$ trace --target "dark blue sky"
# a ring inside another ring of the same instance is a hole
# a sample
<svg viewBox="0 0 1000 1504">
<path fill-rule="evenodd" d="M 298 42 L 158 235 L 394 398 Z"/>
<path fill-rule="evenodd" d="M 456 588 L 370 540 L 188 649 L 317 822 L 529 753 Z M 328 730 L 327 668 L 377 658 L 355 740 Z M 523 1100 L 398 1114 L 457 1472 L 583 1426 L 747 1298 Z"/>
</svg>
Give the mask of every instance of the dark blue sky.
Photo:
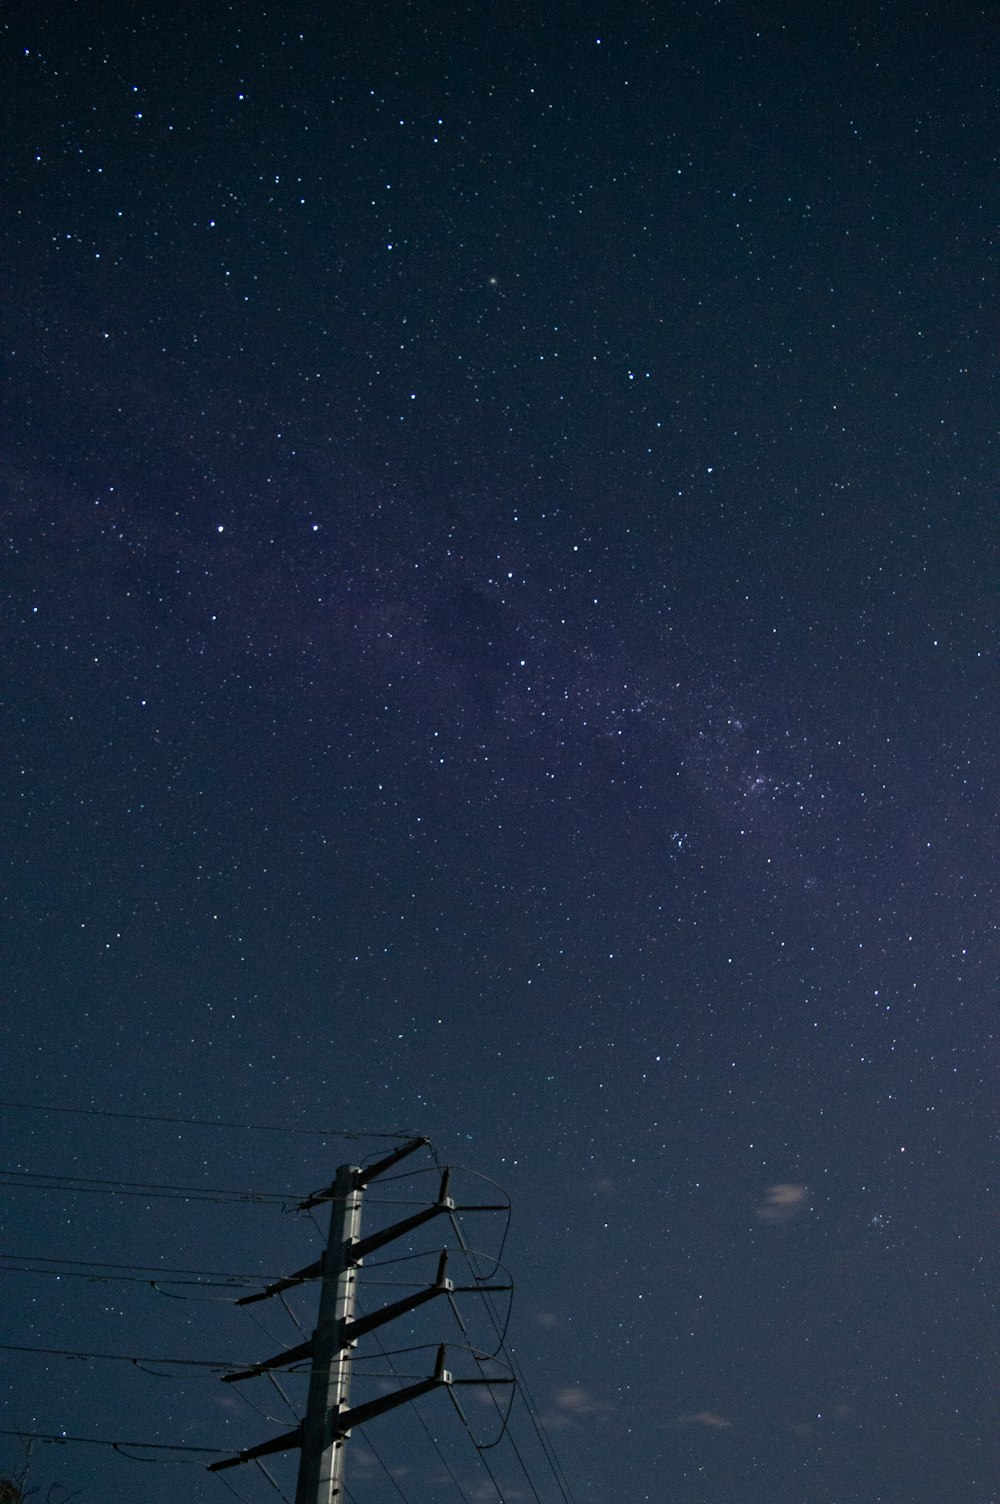
<svg viewBox="0 0 1000 1504">
<path fill-rule="evenodd" d="M 150 1266 L 278 1276 L 315 1258 L 321 1231 L 278 1206 L 70 1191 L 67 1176 L 281 1194 L 290 1204 L 390 1141 L 206 1126 L 208 1122 L 430 1135 L 440 1157 L 499 1180 L 512 1198 L 513 1346 L 577 1504 L 607 1498 L 710 1504 L 995 1504 L 991 1194 L 996 1165 L 995 682 L 990 554 L 995 550 L 989 153 L 995 115 L 985 8 L 884 5 L 361 6 L 9 8 L 4 24 L 8 309 L 5 327 L 5 1098 L 123 1118 L 3 1108 L 9 1205 L 3 1278 L 10 1344 L 116 1354 L 252 1361 L 299 1337 L 280 1310 L 264 1333 L 227 1303 L 183 1305 L 147 1289 Z M 273 1433 L 278 1397 L 185 1370 L 156 1380 L 128 1365 L 8 1352 L 4 1424 L 19 1431 L 240 1449 Z M 442 1452 L 402 1413 L 378 1422 L 351 1449 L 347 1480 L 354 1503 L 498 1497 L 457 1416 L 435 1395 L 420 1407 Z M 222 1499 L 221 1482 L 188 1465 L 134 1464 L 102 1446 L 38 1444 L 29 1483 L 60 1479 L 85 1501 Z M 490 1457 L 504 1500 L 563 1500 L 518 1400 L 527 1480 L 506 1443 Z M 457 1337 L 436 1307 L 414 1325 L 414 1341 Z M 255 1469 L 226 1474 L 247 1500 L 275 1496 Z M 293 1310 L 308 1328 L 314 1289 Z"/>
</svg>

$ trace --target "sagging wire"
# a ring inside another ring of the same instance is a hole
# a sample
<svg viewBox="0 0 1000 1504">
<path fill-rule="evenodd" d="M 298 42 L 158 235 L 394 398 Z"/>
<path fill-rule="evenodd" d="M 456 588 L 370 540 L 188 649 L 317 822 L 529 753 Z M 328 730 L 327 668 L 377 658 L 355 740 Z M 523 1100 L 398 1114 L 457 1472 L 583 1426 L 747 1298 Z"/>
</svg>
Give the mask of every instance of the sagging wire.
<svg viewBox="0 0 1000 1504">
<path fill-rule="evenodd" d="M 212 1475 L 222 1483 L 225 1488 L 241 1501 L 241 1504 L 250 1504 L 245 1495 L 240 1492 L 221 1472 L 217 1472 Z"/>
<path fill-rule="evenodd" d="M 276 1425 L 285 1425 L 284 1418 L 275 1417 L 267 1412 L 261 1405 L 257 1404 L 245 1387 L 241 1386 L 238 1397 L 242 1399 L 255 1413 L 270 1423 Z"/>
<path fill-rule="evenodd" d="M 131 1448 L 146 1445 L 127 1442 L 113 1443 L 113 1450 L 118 1454 L 132 1461 L 145 1464 L 185 1466 L 203 1468 L 208 1465 L 198 1463 L 188 1458 L 162 1458 L 137 1456 Z"/>
<path fill-rule="evenodd" d="M 423 1415 L 419 1405 L 415 1405 L 412 1411 L 464 1504 L 473 1504 L 455 1475 L 439 1444 L 430 1429 Z M 376 1330 L 372 1335 L 376 1345 L 387 1362 L 394 1376 L 400 1377 L 392 1360 L 393 1352 L 386 1350 Z"/>
<path fill-rule="evenodd" d="M 224 1449 L 194 1445 L 187 1446 L 178 1444 L 148 1443 L 101 1438 L 75 1436 L 64 1433 L 49 1433 L 27 1432 L 22 1429 L 0 1428 L 0 1435 L 16 1437 L 23 1441 L 38 1441 L 55 1444 L 79 1444 L 105 1446 L 118 1450 L 126 1448 L 192 1453 L 217 1456 L 225 1456 Z M 138 1461 L 158 1461 L 183 1463 L 186 1459 L 133 1458 Z M 130 1455 L 124 1451 L 121 1455 Z"/>
<path fill-rule="evenodd" d="M 370 1451 L 404 1504 L 411 1504 L 401 1486 L 375 1447 L 370 1437 L 363 1428 L 361 1434 Z"/>
<path fill-rule="evenodd" d="M 57 1190 L 69 1193 L 110 1194 L 149 1199 L 203 1200 L 218 1204 L 229 1202 L 256 1204 L 275 1204 L 286 1206 L 292 1202 L 295 1193 L 279 1193 L 251 1191 L 237 1191 L 215 1187 L 181 1186 L 164 1183 L 148 1183 L 98 1177 L 85 1177 L 0 1167 L 0 1178 L 0 1184 L 27 1190 Z"/>
<path fill-rule="evenodd" d="M 286 1299 L 284 1293 L 279 1291 L 278 1294 L 278 1299 L 301 1337 L 306 1338 L 307 1334 L 305 1330 L 299 1321 L 294 1311 Z"/>
<path fill-rule="evenodd" d="M 254 1461 L 259 1470 L 274 1490 L 284 1502 L 284 1504 L 291 1504 L 286 1495 L 267 1468 L 259 1458 L 255 1458 Z"/>
<path fill-rule="evenodd" d="M 462 1417 L 471 1438 L 480 1453 L 493 1449 L 498 1446 L 507 1434 L 517 1389 L 512 1367 L 511 1370 L 512 1381 L 509 1387 L 509 1397 L 502 1413 L 499 1402 L 490 1386 L 490 1397 L 500 1421 L 500 1429 L 494 1441 L 481 1442 L 476 1439 L 463 1413 L 451 1386 L 449 1386 L 449 1394 L 455 1407 Z M 485 1355 L 477 1354 L 474 1349 L 469 1349 L 472 1353 L 480 1372 L 483 1372 L 481 1365 L 482 1361 L 499 1362 L 495 1355 Z M 489 1376 L 483 1375 L 484 1379 Z"/>
<path fill-rule="evenodd" d="M 325 1240 L 326 1234 L 314 1211 L 311 1207 L 304 1209 L 299 1206 L 296 1210 L 305 1215 L 311 1220 L 321 1238 Z"/>
<path fill-rule="evenodd" d="M 0 1264 L 0 1273 L 14 1272 L 24 1274 L 55 1277 L 58 1281 L 70 1278 L 81 1279 L 94 1284 L 123 1283 L 137 1283 L 163 1296 L 180 1300 L 201 1301 L 216 1303 L 236 1303 L 237 1295 L 200 1296 L 180 1294 L 168 1289 L 158 1281 L 135 1275 L 88 1273 L 84 1271 L 56 1269 L 32 1268 L 10 1264 Z M 197 1288 L 244 1289 L 244 1285 L 231 1281 L 186 1281 L 176 1280 L 169 1283 Z"/>
<path fill-rule="evenodd" d="M 292 1403 L 289 1397 L 278 1381 L 277 1377 L 272 1370 L 265 1370 L 265 1374 L 284 1401 L 292 1417 L 297 1421 L 300 1419 L 299 1410 Z"/>
<path fill-rule="evenodd" d="M 378 1176 L 378 1184 L 387 1184 L 399 1180 L 413 1178 L 419 1176 L 439 1173 L 439 1167 L 436 1162 L 434 1165 L 425 1166 L 420 1169 L 402 1172 L 392 1175 Z"/>
<path fill-rule="evenodd" d="M 111 1361 L 126 1362 L 136 1366 L 155 1364 L 161 1367 L 183 1367 L 205 1369 L 208 1376 L 239 1370 L 241 1366 L 229 1360 L 217 1360 L 168 1358 L 102 1353 L 78 1350 L 70 1350 L 28 1345 L 0 1344 L 0 1350 L 63 1357 L 70 1360 L 91 1361 Z M 171 1375 L 155 1375 L 167 1378 Z"/>
<path fill-rule="evenodd" d="M 436 1151 L 431 1140 L 422 1134 L 414 1131 L 409 1133 L 397 1135 L 405 1141 L 419 1141 L 422 1148 L 426 1148 L 436 1162 L 437 1158 Z M 371 1151 L 362 1162 L 362 1168 L 381 1157 L 382 1151 Z M 376 1135 L 368 1135 L 372 1138 Z"/>
<path fill-rule="evenodd" d="M 251 1307 L 247 1306 L 242 1309 L 264 1334 L 270 1342 L 283 1349 L 287 1349 L 293 1345 L 272 1334 L 260 1316 Z"/>
<path fill-rule="evenodd" d="M 476 1442 L 468 1423 L 453 1394 L 451 1396 L 453 1405 L 472 1441 L 476 1449 L 481 1463 L 490 1479 L 494 1489 L 501 1504 L 505 1504 L 504 1495 L 488 1460 Z M 537 1494 L 532 1487 L 536 1500 L 539 1498 Z"/>
<path fill-rule="evenodd" d="M 488 1283 L 502 1267 L 502 1258 L 509 1232 L 511 1219 L 511 1202 L 506 1191 L 489 1177 L 466 1167 L 451 1167 L 461 1169 L 492 1186 L 502 1195 L 506 1204 L 506 1219 L 499 1249 L 495 1257 L 490 1255 L 490 1267 L 485 1271 L 482 1261 L 487 1256 L 470 1247 L 455 1213 L 448 1212 L 458 1245 L 464 1256 L 473 1281 L 480 1286 Z M 539 1496 L 525 1463 L 510 1433 L 510 1421 L 514 1400 L 514 1385 L 506 1407 L 502 1409 L 492 1389 L 490 1394 L 501 1428 L 495 1440 L 485 1443 L 477 1441 L 449 1385 L 450 1396 L 500 1498 L 503 1494 L 482 1452 L 497 1446 L 507 1436 L 530 1489 L 537 1501 Z M 502 1324 L 498 1323 L 493 1305 L 486 1291 L 481 1291 L 498 1344 L 491 1355 L 482 1354 L 470 1346 L 469 1350 L 481 1374 L 486 1377 L 482 1365 L 484 1361 L 497 1361 L 497 1355 L 505 1349 L 513 1304 L 513 1281 L 511 1281 L 511 1296 Z M 449 1293 L 449 1302 L 460 1330 L 468 1338 L 467 1328 L 454 1298 Z M 417 1257 L 429 1257 L 424 1253 L 383 1260 L 371 1267 L 375 1268 Z M 368 1197 L 377 1204 L 406 1205 L 411 1203 L 402 1199 Z M 407 1179 L 430 1170 L 403 1173 L 390 1179 Z M 438 1156 L 432 1144 L 428 1145 L 437 1169 L 441 1168 Z M 464 1492 L 453 1478 L 465 1498 Z"/>
<path fill-rule="evenodd" d="M 566 1504 L 570 1504 L 553 1464 L 551 1444 L 542 1440 L 542 1430 L 532 1411 L 533 1401 L 529 1402 L 523 1377 L 514 1365 L 514 1360 L 506 1341 L 506 1333 L 511 1313 L 508 1309 L 507 1321 L 501 1329 L 489 1293 L 484 1290 L 482 1296 L 489 1320 L 498 1338 L 499 1345 L 497 1351 L 504 1351 L 511 1364 L 511 1369 L 518 1381 L 517 1387 L 521 1387 L 526 1409 L 532 1420 L 539 1441 Z M 506 1435 L 528 1485 L 539 1504 L 539 1496 L 511 1430 L 510 1426 L 514 1397 L 513 1393 L 504 1415 L 496 1396 L 491 1389 L 490 1396 L 501 1424 L 500 1434 L 490 1446 L 495 1448 Z M 455 1213 L 449 1213 L 455 1235 L 464 1251 L 469 1252 L 467 1243 Z M 478 1452 L 481 1457 L 485 1448 L 477 1442 L 463 1414 L 463 1421 Z M 461 1415 L 461 1410 L 452 1395 L 453 1402 Z"/>
<path fill-rule="evenodd" d="M 510 1430 L 510 1419 L 514 1406 L 514 1391 L 511 1387 L 511 1393 L 505 1409 L 501 1409 L 501 1404 L 492 1389 L 490 1387 L 489 1396 L 499 1422 L 499 1431 L 494 1442 L 481 1442 L 477 1440 L 455 1396 L 451 1393 L 451 1401 L 459 1414 L 472 1442 L 479 1454 L 498 1446 Z M 490 1357 L 493 1361 L 500 1352 L 505 1352 L 505 1345 L 507 1345 L 507 1331 L 514 1305 L 513 1291 L 507 1309 L 507 1318 L 501 1328 L 498 1324 L 492 1302 L 487 1295 L 486 1290 L 483 1290 L 483 1303 L 496 1337 L 496 1347 Z M 454 1233 L 464 1251 L 468 1246 L 454 1211 L 450 1216 L 451 1224 L 453 1224 Z M 526 1476 L 528 1472 L 516 1446 L 511 1437 L 511 1444 Z M 480 1366 L 480 1373 L 484 1372 L 477 1360 L 477 1366 Z M 468 1264 L 472 1266 L 471 1258 Z"/>
<path fill-rule="evenodd" d="M 513 1311 L 514 1285 L 512 1274 L 500 1261 L 499 1256 L 495 1259 L 489 1276 L 482 1277 L 476 1274 L 475 1259 L 481 1255 L 469 1247 L 455 1212 L 449 1212 L 449 1219 L 460 1250 L 465 1257 L 473 1279 L 479 1284 L 484 1284 L 502 1269 L 510 1280 L 510 1296 L 502 1325 L 498 1327 L 492 1302 L 488 1298 L 488 1292 L 482 1289 L 478 1292 L 482 1297 L 497 1338 L 497 1346 L 492 1357 L 504 1349 L 508 1330 Z M 465 1332 L 465 1327 L 452 1299 L 452 1307 L 461 1328 Z"/>
<path fill-rule="evenodd" d="M 548 1462 L 558 1489 L 565 1504 L 573 1504 L 572 1492 L 562 1466 L 548 1437 L 535 1401 L 512 1348 L 508 1347 L 506 1353 L 516 1378 L 518 1389 L 540 1446 Z"/>
<path fill-rule="evenodd" d="M 517 1460 L 529 1489 L 537 1504 L 541 1504 L 541 1498 L 513 1436 L 505 1420 L 503 1429 L 497 1443 L 505 1435 Z M 452 1401 L 464 1424 L 477 1453 L 499 1494 L 500 1490 L 493 1472 L 485 1455 L 487 1448 L 476 1441 L 471 1429 L 453 1394 Z"/>
<path fill-rule="evenodd" d="M 149 1376 L 166 1379 L 182 1380 L 203 1379 L 214 1379 L 218 1377 L 221 1370 L 210 1370 L 205 1373 L 193 1373 L 183 1374 L 163 1373 L 152 1367 L 147 1366 L 147 1361 L 137 1358 L 130 1360 L 135 1368 Z"/>
<path fill-rule="evenodd" d="M 168 1275 L 196 1276 L 206 1280 L 216 1279 L 223 1282 L 254 1284 L 275 1279 L 279 1277 L 262 1273 L 250 1274 L 235 1274 L 229 1271 L 210 1271 L 183 1267 L 82 1260 L 9 1253 L 0 1255 L 0 1260 L 19 1260 L 25 1264 L 56 1264 L 76 1268 L 102 1271 L 107 1269 L 124 1270 L 161 1276 Z M 64 1272 L 45 1269 L 38 1271 L 43 1273 Z M 109 1278 L 117 1277 L 100 1274 L 94 1277 Z"/>
<path fill-rule="evenodd" d="M 506 1214 L 504 1227 L 494 1265 L 486 1274 L 478 1275 L 472 1265 L 474 1278 L 486 1283 L 494 1277 L 497 1269 L 501 1267 L 501 1262 L 510 1230 L 512 1213 L 512 1204 L 509 1194 L 502 1185 L 480 1172 L 465 1166 L 452 1166 L 453 1169 L 469 1174 L 493 1187 L 503 1196 L 506 1203 Z"/>
<path fill-rule="evenodd" d="M 181 1294 L 167 1288 L 156 1281 L 147 1281 L 149 1287 L 156 1293 L 166 1298 L 197 1303 L 215 1303 L 236 1304 L 238 1297 L 234 1295 L 201 1296 Z M 200 1282 L 177 1282 L 184 1283 L 198 1284 Z"/>
<path fill-rule="evenodd" d="M 0 1102 L 0 1108 L 80 1115 L 185 1125 L 237 1129 L 243 1131 L 263 1131 L 320 1137 L 337 1137 L 349 1140 L 380 1139 L 396 1139 L 407 1140 L 421 1136 L 409 1131 L 355 1131 L 326 1128 L 306 1128 L 282 1125 L 255 1123 L 244 1123 L 179 1116 L 128 1112 L 90 1108 L 79 1108 L 5 1100 Z M 369 1158 L 378 1157 L 373 1153 Z"/>
</svg>

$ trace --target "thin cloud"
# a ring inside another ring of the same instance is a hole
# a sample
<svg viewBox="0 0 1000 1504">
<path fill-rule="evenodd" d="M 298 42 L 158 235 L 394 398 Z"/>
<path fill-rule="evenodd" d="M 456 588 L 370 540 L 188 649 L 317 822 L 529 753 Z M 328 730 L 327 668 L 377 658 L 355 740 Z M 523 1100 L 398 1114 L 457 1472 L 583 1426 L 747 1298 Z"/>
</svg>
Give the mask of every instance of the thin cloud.
<svg viewBox="0 0 1000 1504">
<path fill-rule="evenodd" d="M 587 1415 L 600 1413 L 608 1408 L 582 1386 L 571 1386 L 556 1391 L 553 1397 L 557 1407 L 572 1414 Z"/>
<path fill-rule="evenodd" d="M 807 1185 L 791 1183 L 779 1183 L 766 1188 L 763 1201 L 757 1207 L 756 1214 L 759 1221 L 766 1222 L 784 1222 L 794 1219 L 804 1211 L 808 1203 L 809 1189 Z"/>
<path fill-rule="evenodd" d="M 551 1429 L 563 1429 L 573 1426 L 578 1419 L 605 1417 L 611 1412 L 612 1407 L 581 1385 L 573 1385 L 556 1390 L 553 1395 L 553 1404 L 542 1417 L 544 1424 Z"/>
<path fill-rule="evenodd" d="M 680 1416 L 674 1424 L 680 1427 L 696 1425 L 715 1430 L 732 1429 L 734 1425 L 732 1421 L 720 1414 L 707 1409 Z"/>
</svg>

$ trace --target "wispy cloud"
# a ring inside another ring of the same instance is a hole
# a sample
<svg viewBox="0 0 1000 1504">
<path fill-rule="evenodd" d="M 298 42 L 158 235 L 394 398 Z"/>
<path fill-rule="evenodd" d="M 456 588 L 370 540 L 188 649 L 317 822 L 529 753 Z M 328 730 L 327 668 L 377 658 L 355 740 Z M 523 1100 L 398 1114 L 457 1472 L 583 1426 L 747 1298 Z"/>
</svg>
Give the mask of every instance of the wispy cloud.
<svg viewBox="0 0 1000 1504">
<path fill-rule="evenodd" d="M 611 1413 L 613 1407 L 582 1386 L 574 1385 L 556 1390 L 552 1397 L 552 1404 L 543 1417 L 546 1426 L 554 1429 L 567 1428 L 573 1425 L 578 1419 L 603 1417 Z"/>
<path fill-rule="evenodd" d="M 705 1409 L 678 1417 L 674 1424 L 679 1427 L 698 1425 L 709 1429 L 722 1430 L 732 1429 L 734 1425 L 733 1421 L 716 1412 Z"/>
<path fill-rule="evenodd" d="M 467 1498 L 475 1504 L 495 1504 L 497 1497 L 497 1491 L 494 1484 L 486 1480 L 470 1485 L 466 1484 L 463 1490 Z M 505 1486 L 503 1496 L 505 1500 L 513 1501 L 527 1500 L 530 1496 L 527 1490 Z"/>
<path fill-rule="evenodd" d="M 763 1201 L 758 1205 L 756 1213 L 758 1220 L 764 1222 L 784 1222 L 794 1219 L 806 1209 L 808 1203 L 809 1189 L 805 1184 L 779 1183 L 766 1188 Z"/>
</svg>

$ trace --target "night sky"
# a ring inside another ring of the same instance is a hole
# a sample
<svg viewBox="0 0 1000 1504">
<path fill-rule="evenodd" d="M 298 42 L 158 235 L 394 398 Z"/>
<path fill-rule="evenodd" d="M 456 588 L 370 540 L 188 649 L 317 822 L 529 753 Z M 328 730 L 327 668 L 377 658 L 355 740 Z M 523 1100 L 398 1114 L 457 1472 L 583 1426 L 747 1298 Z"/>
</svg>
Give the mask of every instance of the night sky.
<svg viewBox="0 0 1000 1504">
<path fill-rule="evenodd" d="M 499 1446 L 479 1452 L 444 1391 L 356 1430 L 347 1450 L 348 1504 L 996 1504 L 996 775 L 993 266 L 996 27 L 979 4 L 467 3 L 14 4 L 4 14 L 3 766 L 4 1338 L 3 1368 L 3 1425 L 10 1431 L 238 1451 L 290 1427 L 305 1381 L 222 1383 L 219 1369 L 65 1357 L 64 1352 L 252 1363 L 299 1341 L 314 1319 L 316 1287 L 245 1309 L 232 1299 L 319 1256 L 327 1215 L 294 1208 L 336 1172 L 425 1133 L 463 1203 L 513 1201 L 503 1261 L 517 1283 L 508 1338 L 526 1381 Z M 277 1497 L 254 1463 L 212 1476 L 212 1455 L 35 1442 L 28 1486 L 62 1483 L 84 1504 L 174 1504 Z M 508 1297 L 459 1296 L 467 1333 L 442 1301 L 392 1329 L 358 1363 L 360 1399 L 431 1371 L 437 1341 L 464 1375 Z M 434 1250 L 458 1236 L 441 1218 L 397 1248 L 421 1258 L 362 1277 L 367 1311 L 434 1276 Z M 370 1194 L 372 1227 L 437 1194 L 435 1159 L 422 1150 Z M 479 1255 L 453 1277 L 489 1276 L 504 1234 L 501 1214 L 467 1213 L 458 1225 Z M 486 1391 L 464 1388 L 460 1403 L 477 1442 L 501 1429 Z M 1 1436 L 0 1472 L 24 1459 L 24 1442 Z M 297 1458 L 266 1462 L 288 1498 Z M 547 1466 L 537 1419 L 566 1475 Z"/>
</svg>

